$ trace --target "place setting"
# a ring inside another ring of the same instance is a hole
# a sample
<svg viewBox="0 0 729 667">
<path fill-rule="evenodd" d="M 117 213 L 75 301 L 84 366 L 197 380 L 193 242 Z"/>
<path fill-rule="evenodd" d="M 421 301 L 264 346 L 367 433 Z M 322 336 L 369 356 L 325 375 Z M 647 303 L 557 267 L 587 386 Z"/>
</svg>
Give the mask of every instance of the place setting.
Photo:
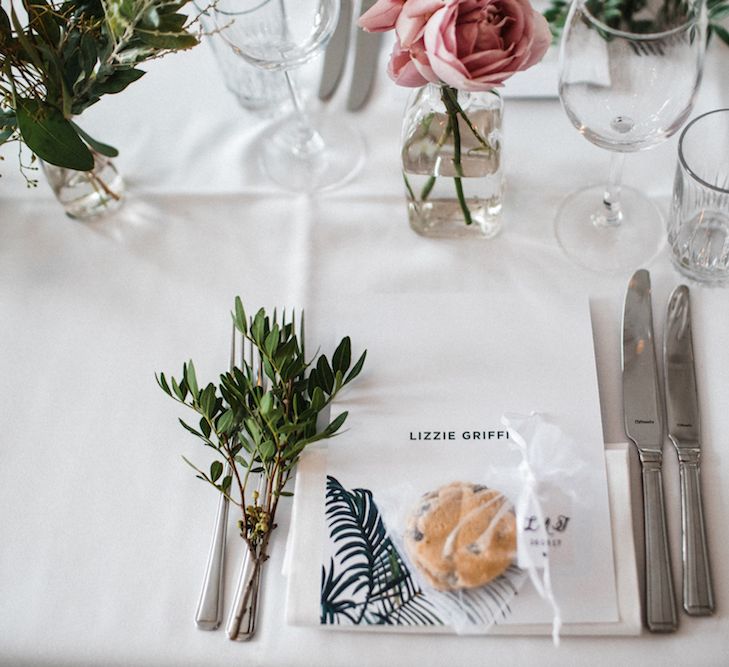
<svg viewBox="0 0 729 667">
<path fill-rule="evenodd" d="M 8 417 L 8 441 L 36 442 L 43 465 L 36 497 L 22 495 L 21 453 L 11 451 L 0 480 L 10 541 L 0 555 L 10 605 L 3 609 L 0 654 L 41 664 L 102 664 L 112 658 L 144 665 L 195 662 L 308 665 L 466 662 L 489 656 L 500 663 L 640 663 L 722 664 L 725 632 L 723 490 L 729 479 L 724 457 L 729 267 L 729 109 L 724 97 L 702 88 L 729 59 L 728 0 L 626 3 L 610 0 L 237 0 L 199 2 L 49 0 L 0 6 L 0 301 L 11 325 L 1 336 L 8 384 L 31 398 Z M 193 157 L 156 183 L 134 180 L 145 160 L 125 160 L 123 131 L 135 109 L 151 124 L 175 105 L 168 91 L 143 111 L 133 91 L 167 84 L 190 114 L 212 119 L 204 137 L 169 119 L 148 148 L 150 160 L 160 160 L 162 142 Z M 86 638 L 63 622 L 29 652 L 28 622 L 43 603 L 77 612 L 104 583 L 108 586 L 100 624 Z M 130 461 L 84 501 L 107 518 L 81 531 L 85 480 L 97 477 L 99 446 Z M 122 229 L 143 209 L 148 231 L 132 245 L 124 234 L 88 244 L 88 230 Z M 62 480 L 61 513 L 46 532 L 40 523 Z M 139 573 L 145 560 L 166 568 L 157 591 Z M 125 531 L 121 550 L 114 522 L 132 513 L 139 532 Z M 48 418 L 76 406 L 75 421 L 53 430 Z M 239 151 L 240 164 L 216 163 L 223 150 Z M 131 598 L 145 602 L 126 628 Z M 17 582 L 38 580 L 24 599 Z M 18 498 L 31 506 L 25 528 Z M 32 420 L 34 396 L 43 418 Z"/>
<path fill-rule="evenodd" d="M 555 644 L 572 636 L 640 636 L 644 628 L 653 633 L 677 632 L 679 605 L 690 616 L 712 616 L 715 606 L 700 478 L 701 442 L 699 396 L 695 372 L 689 287 L 677 286 L 665 307 L 662 354 L 656 348 L 649 272 L 636 271 L 626 289 L 622 327 L 623 413 L 625 434 L 640 456 L 645 560 L 638 564 L 634 541 L 628 444 L 604 445 L 588 300 L 541 295 L 548 307 L 517 306 L 507 295 L 490 300 L 489 310 L 474 309 L 472 295 L 411 296 L 373 295 L 354 304 L 334 301 L 314 304 L 302 314 L 260 310 L 249 319 L 240 298 L 234 304 L 229 370 L 220 376 L 220 385 L 199 383 L 191 360 L 177 379 L 160 372 L 157 379 L 163 391 L 201 416 L 200 429 L 181 419 L 182 427 L 215 452 L 208 469 L 192 465 L 198 477 L 221 493 L 195 622 L 200 631 L 224 628 L 229 640 L 254 641 L 263 570 L 279 499 L 294 495 L 283 560 L 288 624 L 337 631 L 551 636 Z M 680 490 L 682 589 L 675 595 L 661 469 L 666 434 L 679 460 L 679 478 L 664 483 Z M 223 577 L 229 505 L 244 513 L 237 523 L 245 556 L 225 621 Z M 455 342 L 439 324 L 445 318 L 454 327 L 488 331 L 478 349 Z M 312 339 L 330 344 L 344 331 L 352 331 L 368 348 L 354 354 L 349 335 L 337 342 L 331 355 L 306 355 Z M 419 355 L 431 361 L 419 369 L 407 350 L 416 336 Z M 458 377 L 458 391 L 443 391 L 441 377 Z M 555 311 L 570 342 L 548 324 Z M 517 339 L 500 336 L 507 320 Z M 657 359 L 662 361 L 665 389 L 661 388 Z"/>
<path fill-rule="evenodd" d="M 513 347 L 494 333 L 477 358 L 456 348 L 435 367 L 448 332 L 436 326 L 441 316 L 478 328 L 467 298 L 450 295 L 442 299 L 374 297 L 370 305 L 378 317 L 363 319 L 361 309 L 334 303 L 306 310 L 306 347 L 304 343 L 304 316 L 259 312 L 249 320 L 240 299 L 235 302 L 230 366 L 218 387 L 198 381 L 193 363 L 187 361 L 179 378 L 158 374 L 161 390 L 201 415 L 200 428 L 182 418 L 183 427 L 215 452 L 209 467 L 195 467 L 195 475 L 222 493 L 195 622 L 201 630 L 215 630 L 223 621 L 222 577 L 228 506 L 245 511 L 238 525 L 247 553 L 225 627 L 229 639 L 254 639 L 260 580 L 279 497 L 291 495 L 286 484 L 294 475 L 292 517 L 285 558 L 288 575 L 287 618 L 295 625 L 427 632 L 555 634 L 638 634 L 641 629 L 630 528 L 625 447 L 608 453 L 608 468 L 603 448 L 594 370 L 564 377 L 555 387 L 555 369 L 568 364 L 585 371 L 594 367 L 587 300 L 576 306 L 563 298 L 558 305 L 578 344 L 559 345 L 555 338 L 526 333 L 544 329 L 528 309 L 516 310 L 507 298 L 481 315 L 484 324 L 510 319 L 523 334 L 531 356 L 520 359 L 521 376 L 494 365 L 494 356 L 509 355 Z M 333 329 L 357 331 L 357 340 L 369 340 L 366 352 L 354 353 L 348 336 L 341 339 L 331 357 L 306 358 L 312 341 L 329 339 Z M 420 340 L 419 353 L 433 359 L 429 370 L 417 372 L 404 349 L 413 331 L 424 327 L 430 334 Z M 446 372 L 459 376 L 460 391 L 445 403 L 437 380 Z M 623 534 L 614 551 L 610 507 L 620 515 Z M 453 554 L 449 545 L 462 532 L 469 538 Z M 578 394 L 583 409 L 577 415 L 567 408 Z M 398 331 L 381 328 L 382 321 L 398 320 Z M 588 552 L 590 562 L 581 562 L 575 554 Z M 553 395 L 544 394 L 546 380 L 552 383 Z M 528 577 L 537 590 L 525 590 Z M 382 408 L 398 403 L 396 413 Z M 608 496 L 608 469 L 613 500 Z"/>
</svg>

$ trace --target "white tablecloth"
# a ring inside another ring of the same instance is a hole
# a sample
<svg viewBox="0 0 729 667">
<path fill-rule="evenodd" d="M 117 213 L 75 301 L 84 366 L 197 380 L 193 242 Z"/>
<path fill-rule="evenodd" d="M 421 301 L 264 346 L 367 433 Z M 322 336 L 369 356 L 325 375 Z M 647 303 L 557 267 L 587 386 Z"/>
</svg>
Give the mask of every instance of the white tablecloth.
<svg viewBox="0 0 729 667">
<path fill-rule="evenodd" d="M 152 64 L 149 75 L 119 96 L 106 98 L 83 119 L 88 132 L 123 149 L 118 162 L 132 190 L 124 215 L 109 223 L 89 227 L 66 219 L 44 185 L 29 192 L 15 171 L 15 149 L 5 149 L 0 184 L 0 528 L 0 664 L 338 665 L 493 664 L 524 665 L 721 665 L 729 652 L 728 493 L 729 291 L 692 287 L 696 351 L 705 446 L 703 478 L 717 605 L 715 617 L 695 619 L 683 615 L 676 635 L 633 638 L 567 638 L 558 650 L 545 638 L 480 638 L 365 636 L 289 627 L 284 623 L 284 583 L 280 570 L 290 506 L 283 504 L 274 554 L 266 571 L 258 636 L 246 646 L 228 641 L 222 632 L 198 632 L 192 623 L 217 497 L 193 476 L 179 455 L 200 459 L 199 446 L 176 424 L 181 411 L 154 385 L 155 370 L 176 371 L 192 356 L 202 378 L 212 378 L 227 362 L 230 305 L 236 293 L 255 303 L 295 303 L 323 296 L 355 300 L 363 291 L 473 291 L 487 303 L 494 290 L 508 290 L 515 300 L 532 298 L 535 288 L 591 294 L 605 441 L 623 441 L 619 356 L 621 307 L 627 276 L 605 277 L 571 266 L 561 254 L 552 233 L 552 219 L 561 198 L 573 188 L 605 177 L 608 156 L 579 137 L 555 100 L 507 101 L 505 138 L 508 188 L 503 235 L 490 242 L 431 241 L 416 236 L 407 226 L 398 160 L 399 123 L 406 93 L 380 75 L 370 106 L 346 119 L 362 128 L 368 143 L 368 161 L 356 180 L 335 192 L 310 196 L 281 193 L 257 174 L 249 148 L 262 126 L 259 120 L 241 113 L 223 88 L 210 53 L 205 47 Z M 625 180 L 656 197 L 666 209 L 675 166 L 676 138 L 654 150 L 628 158 Z M 718 44 L 695 113 L 729 104 L 729 53 Z M 673 453 L 666 447 L 666 483 L 674 572 L 680 592 L 678 475 Z M 664 252 L 651 263 L 656 321 L 661 323 L 668 294 L 680 280 Z M 229 531 L 228 601 L 240 554 L 239 537 Z M 329 107 L 342 114 L 342 94 Z"/>
</svg>

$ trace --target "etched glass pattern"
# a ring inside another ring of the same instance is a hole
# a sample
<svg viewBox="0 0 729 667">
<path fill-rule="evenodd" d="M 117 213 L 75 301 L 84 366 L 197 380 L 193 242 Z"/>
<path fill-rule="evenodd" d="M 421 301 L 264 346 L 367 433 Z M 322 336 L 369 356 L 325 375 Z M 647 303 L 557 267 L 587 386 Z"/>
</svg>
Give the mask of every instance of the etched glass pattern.
<svg viewBox="0 0 729 667">
<path fill-rule="evenodd" d="M 721 109 L 704 114 L 690 123 L 683 132 L 679 144 L 679 157 L 674 186 L 671 214 L 668 225 L 668 238 L 672 251 L 674 263 L 682 273 L 696 280 L 713 284 L 729 285 L 729 109 Z"/>
</svg>

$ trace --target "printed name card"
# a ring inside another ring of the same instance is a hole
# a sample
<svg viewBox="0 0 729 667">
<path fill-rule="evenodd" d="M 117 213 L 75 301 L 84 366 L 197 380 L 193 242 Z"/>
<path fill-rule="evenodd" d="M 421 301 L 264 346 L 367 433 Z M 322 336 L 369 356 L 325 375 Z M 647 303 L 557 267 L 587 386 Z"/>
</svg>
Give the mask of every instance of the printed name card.
<svg viewBox="0 0 729 667">
<path fill-rule="evenodd" d="M 342 332 L 326 329 L 326 322 L 337 322 L 342 331 L 352 332 L 353 344 L 368 347 L 367 370 L 332 411 L 349 410 L 347 432 L 328 445 L 327 478 L 319 492 L 325 514 L 319 528 L 323 545 L 319 562 L 322 576 L 321 604 L 323 624 L 399 624 L 426 627 L 439 624 L 428 597 L 450 594 L 428 585 L 465 577 L 466 555 L 460 567 L 453 544 L 445 559 L 456 564 L 451 573 L 433 556 L 419 566 L 408 553 L 422 524 L 407 518 L 420 501 L 426 514 L 429 497 L 446 506 L 443 486 L 460 484 L 462 503 L 472 503 L 474 516 L 484 516 L 494 501 L 482 488 L 496 489 L 513 501 L 516 486 L 503 481 L 514 479 L 522 458 L 501 418 L 505 413 L 543 413 L 557 424 L 579 450 L 581 459 L 570 474 L 567 488 L 539 489 L 544 496 L 538 511 L 530 505 L 516 510 L 520 554 L 496 581 L 501 590 L 469 593 L 478 623 L 526 624 L 551 622 L 552 610 L 529 584 L 519 580 L 519 567 L 526 553 L 534 563 L 549 557 L 551 582 L 565 623 L 615 622 L 618 618 L 610 518 L 591 326 L 587 298 L 576 303 L 555 295 L 545 296 L 540 308 L 533 309 L 493 295 L 487 306 L 477 302 L 478 295 L 366 296 L 367 302 L 329 304 L 321 311 L 337 317 L 306 317 L 323 349 Z M 376 596 L 384 584 L 365 572 L 370 563 L 381 563 L 379 574 L 396 589 L 398 599 L 418 599 L 399 613 L 391 600 Z M 475 559 L 489 544 L 486 530 L 465 547 Z M 372 533 L 360 540 L 357 523 L 365 518 Z M 507 606 L 494 606 L 491 597 L 511 600 Z"/>
</svg>

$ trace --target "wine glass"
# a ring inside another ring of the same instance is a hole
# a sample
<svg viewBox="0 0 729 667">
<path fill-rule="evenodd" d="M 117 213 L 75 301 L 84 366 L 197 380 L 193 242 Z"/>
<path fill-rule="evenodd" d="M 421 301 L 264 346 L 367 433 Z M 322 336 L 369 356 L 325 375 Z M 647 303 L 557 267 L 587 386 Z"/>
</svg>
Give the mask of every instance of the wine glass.
<svg viewBox="0 0 729 667">
<path fill-rule="evenodd" d="M 217 0 L 212 6 L 218 32 L 235 54 L 263 70 L 283 72 L 294 111 L 268 128 L 260 143 L 259 162 L 270 178 L 285 188 L 297 191 L 311 191 L 334 187 L 349 179 L 362 165 L 364 158 L 364 146 L 361 136 L 339 120 L 325 114 L 306 113 L 303 108 L 290 71 L 305 64 L 323 50 L 333 33 L 339 16 L 340 0 Z"/>
<path fill-rule="evenodd" d="M 706 41 L 706 12 L 704 0 L 649 0 L 645 3 L 630 3 L 617 9 L 615 0 L 574 0 L 567 19 L 560 47 L 559 95 L 569 119 L 589 141 L 612 152 L 608 184 L 583 189 L 568 196 L 561 205 L 555 223 L 555 231 L 559 244 L 572 260 L 588 268 L 602 272 L 616 272 L 633 269 L 654 257 L 664 239 L 662 215 L 657 207 L 639 191 L 620 185 L 625 153 L 647 149 L 665 140 L 678 130 L 690 114 L 701 79 Z"/>
<path fill-rule="evenodd" d="M 201 24 L 206 33 L 207 39 L 228 90 L 233 94 L 242 109 L 257 116 L 271 118 L 273 114 L 288 110 L 289 95 L 284 75 L 280 72 L 267 71 L 253 65 L 234 53 L 226 41 L 217 32 L 217 22 L 213 17 L 213 6 L 201 7 L 198 0 L 194 0 L 194 5 L 199 14 Z"/>
</svg>

